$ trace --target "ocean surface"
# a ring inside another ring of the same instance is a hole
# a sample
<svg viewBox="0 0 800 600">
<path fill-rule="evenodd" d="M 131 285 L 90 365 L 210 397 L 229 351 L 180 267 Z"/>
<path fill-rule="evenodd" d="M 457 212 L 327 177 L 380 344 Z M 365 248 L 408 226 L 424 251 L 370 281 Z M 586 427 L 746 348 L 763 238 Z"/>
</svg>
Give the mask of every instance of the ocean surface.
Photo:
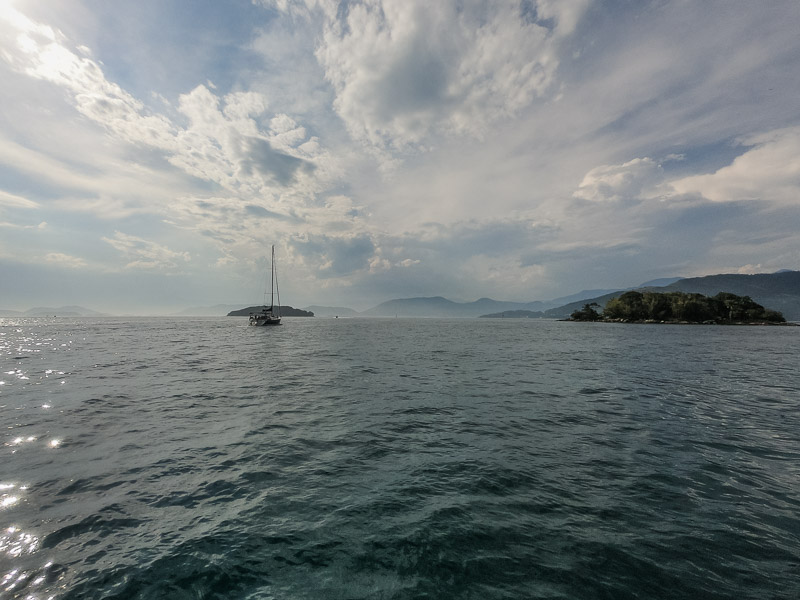
<svg viewBox="0 0 800 600">
<path fill-rule="evenodd" d="M 253 328 L 242 318 L 85 318 L 5 319 L 0 327 L 0 598 L 29 599 L 545 599 L 798 599 L 800 585 L 800 328 L 597 324 L 527 320 L 285 319 L 281 327 Z"/>
</svg>

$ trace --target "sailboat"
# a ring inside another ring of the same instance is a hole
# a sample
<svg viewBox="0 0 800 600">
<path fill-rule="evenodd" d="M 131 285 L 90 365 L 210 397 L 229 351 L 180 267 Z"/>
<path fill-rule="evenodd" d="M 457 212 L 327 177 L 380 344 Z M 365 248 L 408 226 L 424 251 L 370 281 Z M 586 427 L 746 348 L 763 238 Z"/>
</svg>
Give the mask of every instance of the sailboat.
<svg viewBox="0 0 800 600">
<path fill-rule="evenodd" d="M 275 262 L 275 250 L 273 245 L 271 249 L 270 295 L 270 304 L 268 308 L 266 305 L 266 290 L 264 296 L 264 305 L 261 311 L 257 313 L 250 313 L 249 320 L 249 325 L 254 326 L 280 325 L 281 321 L 280 308 L 280 299 Z M 274 304 L 275 297 L 277 294 L 278 306 Z"/>
</svg>

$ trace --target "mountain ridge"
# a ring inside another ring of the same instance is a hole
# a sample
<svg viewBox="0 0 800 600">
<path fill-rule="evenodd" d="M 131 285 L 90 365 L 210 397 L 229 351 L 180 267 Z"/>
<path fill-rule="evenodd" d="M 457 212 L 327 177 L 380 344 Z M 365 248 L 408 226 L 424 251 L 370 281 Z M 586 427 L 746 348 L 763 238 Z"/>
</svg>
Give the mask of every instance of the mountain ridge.
<svg viewBox="0 0 800 600">
<path fill-rule="evenodd" d="M 748 296 L 766 308 L 779 311 L 789 321 L 800 321 L 800 271 L 782 270 L 774 273 L 762 274 L 721 274 L 681 279 L 665 286 L 643 286 L 635 289 L 639 291 L 654 291 L 667 292 L 676 291 L 702 294 L 706 296 L 713 296 L 721 292 L 728 292 L 741 296 Z M 602 308 L 612 298 L 627 290 L 622 290 L 593 298 L 587 298 L 545 311 L 546 318 L 566 318 L 574 311 L 589 303 L 595 302 Z"/>
<path fill-rule="evenodd" d="M 336 307 L 316 305 L 312 305 L 302 308 L 306 311 L 313 312 L 316 317 L 351 317 L 360 315 L 357 310 L 345 307 Z"/>
<path fill-rule="evenodd" d="M 0 310 L 0 316 L 11 317 L 44 317 L 51 316 L 74 317 L 78 316 L 83 317 L 100 317 L 109 316 L 108 314 L 92 310 L 81 306 L 72 305 L 57 307 L 35 307 L 24 311 L 12 310 Z"/>
<path fill-rule="evenodd" d="M 487 312 L 497 315 L 514 313 L 517 317 L 525 315 L 535 319 L 546 315 L 549 311 L 571 303 L 575 303 L 604 294 L 619 294 L 626 289 L 591 289 L 545 301 L 539 300 L 521 302 L 496 300 L 484 297 L 472 302 L 456 302 L 440 296 L 404 298 L 389 300 L 356 315 L 356 316 L 407 317 L 476 317 L 489 316 Z M 643 286 L 659 280 L 673 282 L 681 278 L 671 277 L 647 282 Z"/>
<path fill-rule="evenodd" d="M 495 300 L 486 296 L 471 302 L 456 302 L 441 296 L 433 296 L 392 299 L 361 312 L 341 306 L 331 307 L 312 305 L 301 310 L 323 317 L 465 317 L 494 317 L 565 318 L 585 304 L 594 302 L 603 307 L 608 300 L 628 290 L 699 293 L 710 297 L 720 292 L 729 292 L 742 296 L 748 296 L 765 307 L 782 312 L 788 321 L 800 321 L 800 271 L 783 269 L 773 273 L 751 274 L 719 274 L 687 278 L 669 277 L 650 280 L 636 287 L 620 289 L 590 289 L 546 301 L 538 300 L 523 302 Z M 36 307 L 26 310 L 0 310 L 0 317 L 75 316 L 112 316 L 84 307 L 71 305 L 58 307 Z M 223 316 L 241 308 L 242 304 L 219 304 L 212 306 L 186 308 L 170 316 Z"/>
</svg>

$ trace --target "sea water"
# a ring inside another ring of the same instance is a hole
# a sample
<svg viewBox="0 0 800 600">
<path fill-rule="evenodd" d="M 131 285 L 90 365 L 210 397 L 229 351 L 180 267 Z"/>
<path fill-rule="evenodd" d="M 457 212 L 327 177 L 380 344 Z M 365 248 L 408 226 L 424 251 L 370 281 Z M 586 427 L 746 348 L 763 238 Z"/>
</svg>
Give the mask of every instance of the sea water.
<svg viewBox="0 0 800 600">
<path fill-rule="evenodd" d="M 281 327 L 253 328 L 240 318 L 0 319 L 0 598 L 226 599 L 599 598 L 787 599 L 800 597 L 800 328 L 596 324 L 528 320 L 286 319 Z"/>
</svg>

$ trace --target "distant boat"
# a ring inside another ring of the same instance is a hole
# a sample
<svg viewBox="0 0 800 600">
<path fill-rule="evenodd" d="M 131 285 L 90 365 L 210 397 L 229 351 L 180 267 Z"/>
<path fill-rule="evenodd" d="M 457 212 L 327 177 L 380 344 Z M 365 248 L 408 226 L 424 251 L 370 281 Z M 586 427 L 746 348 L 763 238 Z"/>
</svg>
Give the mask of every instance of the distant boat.
<svg viewBox="0 0 800 600">
<path fill-rule="evenodd" d="M 266 307 L 266 289 L 264 296 L 264 306 L 260 312 L 256 313 L 250 313 L 249 320 L 249 325 L 254 326 L 280 325 L 281 321 L 280 308 L 280 300 L 275 262 L 274 244 L 271 248 L 270 296 L 270 305 Z M 278 306 L 274 304 L 275 297 L 277 294 Z"/>
</svg>

